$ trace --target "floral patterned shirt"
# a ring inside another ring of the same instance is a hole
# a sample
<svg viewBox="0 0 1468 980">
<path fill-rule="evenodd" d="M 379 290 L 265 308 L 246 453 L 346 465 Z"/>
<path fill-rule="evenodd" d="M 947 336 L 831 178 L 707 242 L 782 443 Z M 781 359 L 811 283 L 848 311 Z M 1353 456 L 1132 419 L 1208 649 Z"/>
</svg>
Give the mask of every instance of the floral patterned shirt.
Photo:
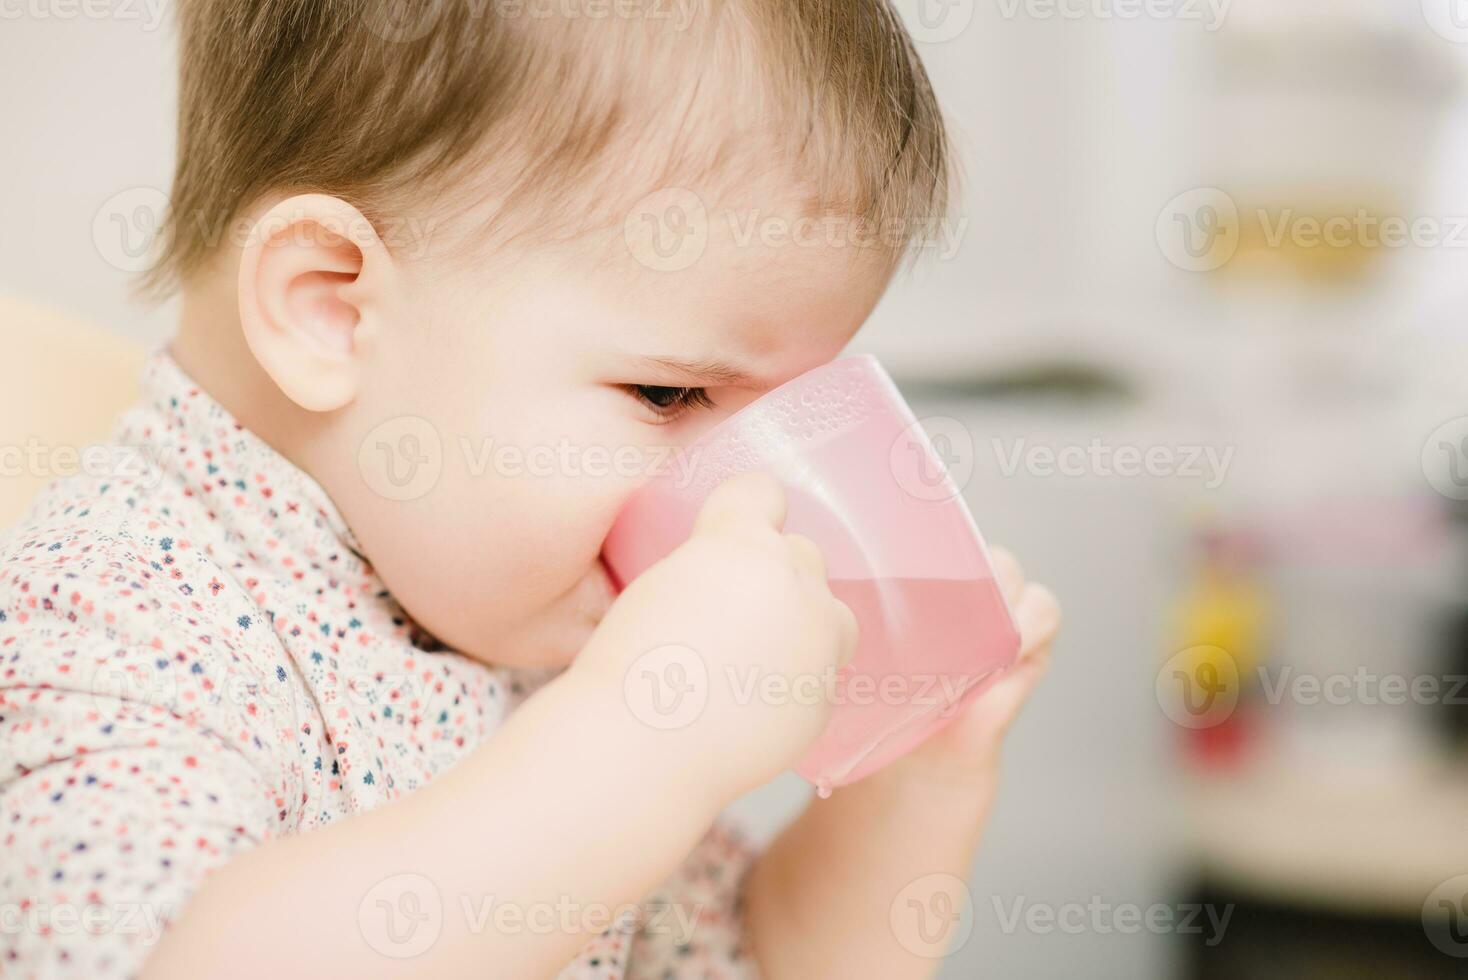
<svg viewBox="0 0 1468 980">
<path fill-rule="evenodd" d="M 0 976 L 134 976 L 160 935 L 209 873 L 246 850 L 277 837 L 305 833 L 412 792 L 474 750 L 547 676 L 490 667 L 436 646 L 393 601 L 322 488 L 241 425 L 160 352 L 145 369 L 145 400 L 123 417 L 113 444 L 94 457 L 107 463 L 51 484 L 21 523 L 0 538 Z M 737 977 L 752 975 L 738 915 L 739 886 L 752 854 L 739 834 L 717 826 L 661 890 L 594 940 L 562 974 L 564 978 Z M 365 940 L 388 956 L 420 953 L 432 936 L 412 930 L 424 914 L 395 923 L 370 921 L 400 910 L 365 899 L 358 915 Z"/>
</svg>

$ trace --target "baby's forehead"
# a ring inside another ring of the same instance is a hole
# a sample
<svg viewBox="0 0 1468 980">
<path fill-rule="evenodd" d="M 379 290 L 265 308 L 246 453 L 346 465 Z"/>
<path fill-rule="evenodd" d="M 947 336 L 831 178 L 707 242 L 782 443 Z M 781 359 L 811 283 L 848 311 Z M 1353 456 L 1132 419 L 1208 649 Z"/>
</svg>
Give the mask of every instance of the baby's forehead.
<svg viewBox="0 0 1468 980">
<path fill-rule="evenodd" d="M 730 230 L 728 217 L 714 210 L 700 216 L 697 235 L 673 229 L 665 210 L 656 215 L 650 237 L 631 237 L 616 229 L 616 245 L 600 242 L 601 258 L 587 262 L 580 248 L 541 250 L 534 259 L 519 262 L 510 276 L 467 274 L 447 291 L 461 308 L 494 310 L 493 320 L 535 325 L 542 338 L 556 336 L 566 349 L 606 354 L 625 368 L 636 354 L 665 354 L 704 370 L 691 371 L 710 385 L 763 388 L 835 356 L 869 315 L 893 274 L 890 258 L 886 252 L 865 253 L 827 242 L 766 244 L 758 236 L 743 238 Z M 720 362 L 743 370 L 750 379 L 719 379 L 719 372 L 705 369 Z M 678 373 L 653 371 L 649 375 L 667 378 Z M 513 290 L 507 301 L 500 291 Z"/>
<path fill-rule="evenodd" d="M 892 268 L 887 254 L 860 254 L 828 243 L 768 245 L 758 240 L 744 241 L 717 226 L 724 218 L 710 214 L 711 231 L 706 242 L 676 251 L 665 227 L 657 233 L 669 236 L 665 252 L 675 265 L 654 265 L 641 250 L 600 272 L 620 286 L 618 307 L 625 313 L 626 331 L 667 349 L 684 351 L 707 360 L 726 361 L 749 370 L 755 387 L 767 387 L 790 375 L 790 365 L 809 368 L 836 355 L 869 315 L 890 280 Z"/>
</svg>

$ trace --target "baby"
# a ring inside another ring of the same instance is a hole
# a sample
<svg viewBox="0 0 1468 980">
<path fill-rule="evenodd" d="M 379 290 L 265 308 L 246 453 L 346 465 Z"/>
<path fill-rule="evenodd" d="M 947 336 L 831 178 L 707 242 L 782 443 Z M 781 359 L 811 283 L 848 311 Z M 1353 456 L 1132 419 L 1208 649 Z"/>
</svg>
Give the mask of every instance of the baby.
<svg viewBox="0 0 1468 980">
<path fill-rule="evenodd" d="M 931 975 L 948 932 L 897 928 L 893 910 L 954 908 L 994 792 L 1000 736 L 1042 673 L 1059 610 L 1002 552 L 999 572 L 1024 637 L 1023 660 L 967 712 L 911 756 L 810 806 L 761 855 L 715 819 L 732 800 L 791 766 L 822 730 L 830 705 L 741 699 L 718 685 L 733 669 L 788 679 L 827 673 L 852 655 L 857 624 L 827 589 L 821 556 L 810 541 L 782 533 L 783 494 L 767 477 L 730 480 L 710 498 L 689 541 L 617 596 L 599 554 L 612 520 L 657 460 L 765 391 L 837 355 L 874 307 L 914 239 L 943 216 L 950 166 L 941 116 L 913 48 L 885 0 L 367 0 L 184 0 L 179 9 L 181 72 L 178 163 L 155 287 L 182 293 L 179 335 L 147 368 L 145 397 L 116 434 L 147 465 L 109 480 L 80 476 L 54 484 L 0 544 L 0 901 L 5 975 L 210 976 L 918 977 Z M 699 717 L 668 731 L 641 722 L 623 682 L 640 655 L 674 642 L 699 652 L 714 687 Z"/>
</svg>

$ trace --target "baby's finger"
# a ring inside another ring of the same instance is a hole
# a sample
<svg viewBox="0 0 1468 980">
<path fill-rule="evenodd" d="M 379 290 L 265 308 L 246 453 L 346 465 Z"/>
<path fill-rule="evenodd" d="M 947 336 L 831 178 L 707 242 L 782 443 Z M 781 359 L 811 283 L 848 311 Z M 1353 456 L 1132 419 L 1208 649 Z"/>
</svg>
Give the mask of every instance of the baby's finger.
<svg viewBox="0 0 1468 980">
<path fill-rule="evenodd" d="M 1018 603 L 1025 582 L 1023 570 L 1013 553 L 1002 547 L 993 547 L 990 552 L 995 577 L 1000 589 L 1011 609 Z"/>
<path fill-rule="evenodd" d="M 826 564 L 822 553 L 814 541 L 803 535 L 795 534 L 785 534 L 785 540 L 793 561 L 798 568 L 823 583 L 826 581 Z"/>
<path fill-rule="evenodd" d="M 832 599 L 839 622 L 841 654 L 837 665 L 843 667 L 850 663 L 854 657 L 859 639 L 859 623 L 853 611 L 843 601 Z"/>
<path fill-rule="evenodd" d="M 1013 606 L 1016 623 L 1021 635 L 1020 657 L 1025 658 L 1049 646 L 1057 633 L 1061 618 L 1061 611 L 1058 601 L 1052 592 L 1043 585 L 1033 584 L 1025 586 L 1018 600 Z"/>
<path fill-rule="evenodd" d="M 778 530 L 782 528 L 786 514 L 786 500 L 784 490 L 774 478 L 765 473 L 753 472 L 733 477 L 718 486 L 705 501 L 695 521 L 693 534 L 707 533 L 726 529 L 731 526 L 757 525 Z"/>
<path fill-rule="evenodd" d="M 1048 669 L 1049 655 L 1035 655 L 1021 659 L 988 691 L 984 693 L 970 710 L 971 725 L 983 730 L 996 747 Z"/>
</svg>

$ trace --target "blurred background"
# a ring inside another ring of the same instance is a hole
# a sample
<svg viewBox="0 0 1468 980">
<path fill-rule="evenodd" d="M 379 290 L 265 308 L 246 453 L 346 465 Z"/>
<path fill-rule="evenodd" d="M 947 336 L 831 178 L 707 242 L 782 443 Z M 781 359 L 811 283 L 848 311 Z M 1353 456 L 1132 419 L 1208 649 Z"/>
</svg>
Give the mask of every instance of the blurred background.
<svg viewBox="0 0 1468 980">
<path fill-rule="evenodd" d="M 1050 678 L 1012 736 L 1002 795 L 971 879 L 972 897 L 942 977 L 1442 977 L 1468 972 L 1468 498 L 1468 0 L 902 0 L 901 7 L 950 114 L 967 164 L 962 210 L 882 304 L 857 346 L 881 354 L 934 433 L 990 542 L 1004 543 L 1061 596 L 1068 617 Z M 174 88 L 171 12 L 164 0 L 0 2 L 0 317 L 10 378 L 0 408 L 10 430 L 32 409 L 26 357 L 83 355 L 123 366 L 170 335 L 175 309 L 134 305 L 129 296 L 172 173 Z M 761 833 L 772 833 L 810 790 L 794 776 L 740 802 L 738 810 Z M 15 477 L 0 498 L 6 524 L 35 488 Z"/>
</svg>

